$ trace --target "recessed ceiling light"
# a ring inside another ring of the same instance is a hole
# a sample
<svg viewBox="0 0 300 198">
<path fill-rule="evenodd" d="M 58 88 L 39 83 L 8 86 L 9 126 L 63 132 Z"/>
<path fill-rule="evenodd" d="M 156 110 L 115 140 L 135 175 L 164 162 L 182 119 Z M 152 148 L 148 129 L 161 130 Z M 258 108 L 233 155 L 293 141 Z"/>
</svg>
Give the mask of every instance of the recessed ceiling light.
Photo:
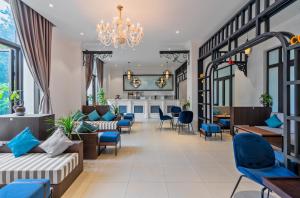
<svg viewBox="0 0 300 198">
<path fill-rule="evenodd" d="M 178 30 L 177 29 L 175 33 L 177 34 L 180 34 L 180 31 Z"/>
<path fill-rule="evenodd" d="M 165 65 L 163 64 L 159 65 L 162 67 Z"/>
<path fill-rule="evenodd" d="M 49 3 L 49 7 L 52 8 L 55 6 L 51 3 Z"/>
<path fill-rule="evenodd" d="M 171 49 L 172 48 L 168 48 L 169 52 Z"/>
<path fill-rule="evenodd" d="M 82 32 L 79 34 L 82 36 L 84 36 L 84 33 Z"/>
</svg>

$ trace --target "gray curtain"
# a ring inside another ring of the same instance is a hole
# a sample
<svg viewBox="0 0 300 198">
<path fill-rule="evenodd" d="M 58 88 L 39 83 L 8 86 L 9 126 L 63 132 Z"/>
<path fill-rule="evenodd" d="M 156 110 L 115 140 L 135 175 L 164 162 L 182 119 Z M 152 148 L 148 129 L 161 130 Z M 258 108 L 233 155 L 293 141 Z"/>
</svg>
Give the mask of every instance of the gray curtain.
<svg viewBox="0 0 300 198">
<path fill-rule="evenodd" d="M 94 55 L 92 54 L 84 54 L 84 60 L 85 72 L 86 86 L 86 90 L 88 89 L 92 80 L 93 76 L 93 75 Z"/>
<path fill-rule="evenodd" d="M 51 50 L 52 34 L 52 30 L 53 24 L 32 9 L 20 0 L 10 0 L 11 7 L 15 22 L 18 35 L 23 53 L 29 68 L 34 80 L 40 89 L 43 93 L 43 95 L 39 107 L 39 112 L 45 114 L 52 113 L 52 109 L 50 97 L 50 92 L 49 88 L 50 80 Z"/>
<path fill-rule="evenodd" d="M 101 88 L 103 88 L 103 76 L 104 66 L 104 62 L 98 58 L 96 60 L 96 66 L 98 81 L 100 89 Z"/>
</svg>

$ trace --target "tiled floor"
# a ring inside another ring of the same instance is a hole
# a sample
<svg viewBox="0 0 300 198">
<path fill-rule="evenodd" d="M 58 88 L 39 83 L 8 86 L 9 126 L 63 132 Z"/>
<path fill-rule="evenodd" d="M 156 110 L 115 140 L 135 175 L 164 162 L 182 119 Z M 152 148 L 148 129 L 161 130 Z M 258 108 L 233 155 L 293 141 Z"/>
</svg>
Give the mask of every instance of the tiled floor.
<svg viewBox="0 0 300 198">
<path fill-rule="evenodd" d="M 84 171 L 77 179 L 65 194 L 63 198 L 75 198 L 79 197 L 92 198 L 202 198 L 229 198 L 230 194 L 239 175 L 234 166 L 231 138 L 231 135 L 225 135 L 225 140 L 221 141 L 217 138 L 206 142 L 197 135 L 183 134 L 179 135 L 174 130 L 168 129 L 159 130 L 159 123 L 154 121 L 147 123 L 135 123 L 131 134 L 122 134 L 122 148 L 116 158 L 112 150 L 108 150 L 108 152 L 103 154 L 96 160 L 85 161 L 84 166 Z M 235 196 L 237 198 L 253 198 L 260 197 L 259 191 L 261 187 L 252 182 L 244 180 L 240 185 Z"/>
</svg>

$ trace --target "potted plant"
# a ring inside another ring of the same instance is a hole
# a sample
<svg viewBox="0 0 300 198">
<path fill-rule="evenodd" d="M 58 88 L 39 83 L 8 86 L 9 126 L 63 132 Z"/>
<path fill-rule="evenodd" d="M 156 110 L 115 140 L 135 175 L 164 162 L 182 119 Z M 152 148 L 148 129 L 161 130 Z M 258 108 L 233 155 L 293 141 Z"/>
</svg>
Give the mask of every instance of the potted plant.
<svg viewBox="0 0 300 198">
<path fill-rule="evenodd" d="M 97 94 L 98 103 L 101 105 L 107 105 L 107 101 L 105 95 L 104 89 L 102 88 L 100 88 Z"/>
<path fill-rule="evenodd" d="M 272 106 L 272 97 L 267 93 L 265 93 L 261 95 L 260 98 L 260 102 L 264 107 L 268 107 Z"/>
<path fill-rule="evenodd" d="M 0 87 L 0 100 L 2 100 L 6 95 L 9 96 L 5 99 L 4 104 L 5 105 L 9 106 L 9 100 L 13 105 L 13 109 L 15 113 L 15 115 L 20 116 L 24 116 L 25 114 L 25 109 L 23 100 L 21 99 L 21 95 L 20 95 L 22 91 L 20 90 L 18 90 L 10 91 L 8 84 L 1 84 Z"/>
<path fill-rule="evenodd" d="M 112 110 L 115 115 L 119 115 L 120 111 L 119 113 L 119 108 L 117 104 L 113 104 L 111 105 L 112 109 Z"/>
<path fill-rule="evenodd" d="M 190 106 L 190 101 L 189 100 L 185 100 L 187 101 L 182 105 L 184 106 L 182 106 L 184 111 L 189 110 Z"/>
<path fill-rule="evenodd" d="M 50 129 L 50 131 L 54 131 L 57 128 L 61 128 L 64 132 L 66 136 L 70 139 L 72 139 L 72 134 L 76 133 L 79 139 L 81 140 L 80 136 L 79 135 L 74 129 L 75 126 L 74 121 L 72 115 L 67 115 L 69 116 L 58 118 L 60 119 L 54 120 L 52 119 L 48 120 L 49 123 L 54 124 L 54 128 Z"/>
</svg>

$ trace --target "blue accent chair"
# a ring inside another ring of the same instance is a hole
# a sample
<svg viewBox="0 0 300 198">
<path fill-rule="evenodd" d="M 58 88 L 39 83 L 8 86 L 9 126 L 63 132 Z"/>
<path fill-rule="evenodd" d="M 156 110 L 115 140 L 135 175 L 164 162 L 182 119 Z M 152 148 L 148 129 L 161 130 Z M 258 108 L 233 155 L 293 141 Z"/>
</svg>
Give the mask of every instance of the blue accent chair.
<svg viewBox="0 0 300 198">
<path fill-rule="evenodd" d="M 172 121 L 173 125 L 173 129 L 174 127 L 174 119 L 177 118 L 177 122 L 175 128 L 177 128 L 179 115 L 182 111 L 181 107 L 177 106 L 172 106 L 170 112 L 171 110 L 172 119 L 173 117 L 173 123 Z"/>
<path fill-rule="evenodd" d="M 103 150 L 103 149 L 101 150 L 100 146 L 104 146 L 104 151 L 106 148 L 106 146 L 114 146 L 115 148 L 115 156 L 117 155 L 118 149 L 118 142 L 121 149 L 121 139 L 120 132 L 116 131 L 106 131 L 104 132 L 98 133 L 98 154 L 100 155 Z"/>
<path fill-rule="evenodd" d="M 178 123 L 179 127 L 178 134 L 180 133 L 181 129 L 183 129 L 184 126 L 187 125 L 189 130 L 190 130 L 190 127 L 193 133 L 194 133 L 192 122 L 193 120 L 193 112 L 191 111 L 183 111 L 179 114 Z"/>
<path fill-rule="evenodd" d="M 18 179 L 0 189 L 0 197 L 7 198 L 21 198 L 19 197 L 26 198 L 47 198 L 51 197 L 50 183 L 50 179 Z"/>
<path fill-rule="evenodd" d="M 172 124 L 173 120 L 172 117 L 168 115 L 164 115 L 161 109 L 162 108 L 159 108 L 159 112 L 160 122 L 160 129 L 162 129 L 164 121 L 170 120 L 170 124 L 172 128 Z"/>
<path fill-rule="evenodd" d="M 261 197 L 264 198 L 264 191 L 268 190 L 268 198 L 270 190 L 263 185 L 263 177 L 292 177 L 296 176 L 295 174 L 286 168 L 281 166 L 276 163 L 275 156 L 273 149 L 269 143 L 262 137 L 256 134 L 250 133 L 241 133 L 234 136 L 233 143 L 233 147 L 236 167 L 241 174 L 237 182 L 231 195 L 232 198 L 242 178 L 245 177 L 259 184 L 264 186 L 261 191 Z"/>
<path fill-rule="evenodd" d="M 134 113 L 125 113 L 123 117 L 124 119 L 129 120 L 132 122 L 136 121 L 135 120 L 135 116 Z"/>
<path fill-rule="evenodd" d="M 131 126 L 132 124 L 130 120 L 126 119 L 121 119 L 123 120 L 119 120 L 117 124 L 118 129 L 121 133 L 123 128 L 124 129 L 125 128 L 128 132 L 129 134 L 131 131 Z"/>
<path fill-rule="evenodd" d="M 204 134 L 205 138 L 205 142 L 207 138 L 207 137 L 211 137 L 213 133 L 214 135 L 215 133 L 215 137 L 217 133 L 220 133 L 221 137 L 221 141 L 222 139 L 222 132 L 221 128 L 218 124 L 208 123 L 204 123 L 201 125 L 201 129 Z M 200 131 L 200 135 L 201 137 L 201 133 Z"/>
<path fill-rule="evenodd" d="M 225 129 L 230 129 L 230 119 L 219 119 L 219 123 L 222 128 Z"/>
</svg>

